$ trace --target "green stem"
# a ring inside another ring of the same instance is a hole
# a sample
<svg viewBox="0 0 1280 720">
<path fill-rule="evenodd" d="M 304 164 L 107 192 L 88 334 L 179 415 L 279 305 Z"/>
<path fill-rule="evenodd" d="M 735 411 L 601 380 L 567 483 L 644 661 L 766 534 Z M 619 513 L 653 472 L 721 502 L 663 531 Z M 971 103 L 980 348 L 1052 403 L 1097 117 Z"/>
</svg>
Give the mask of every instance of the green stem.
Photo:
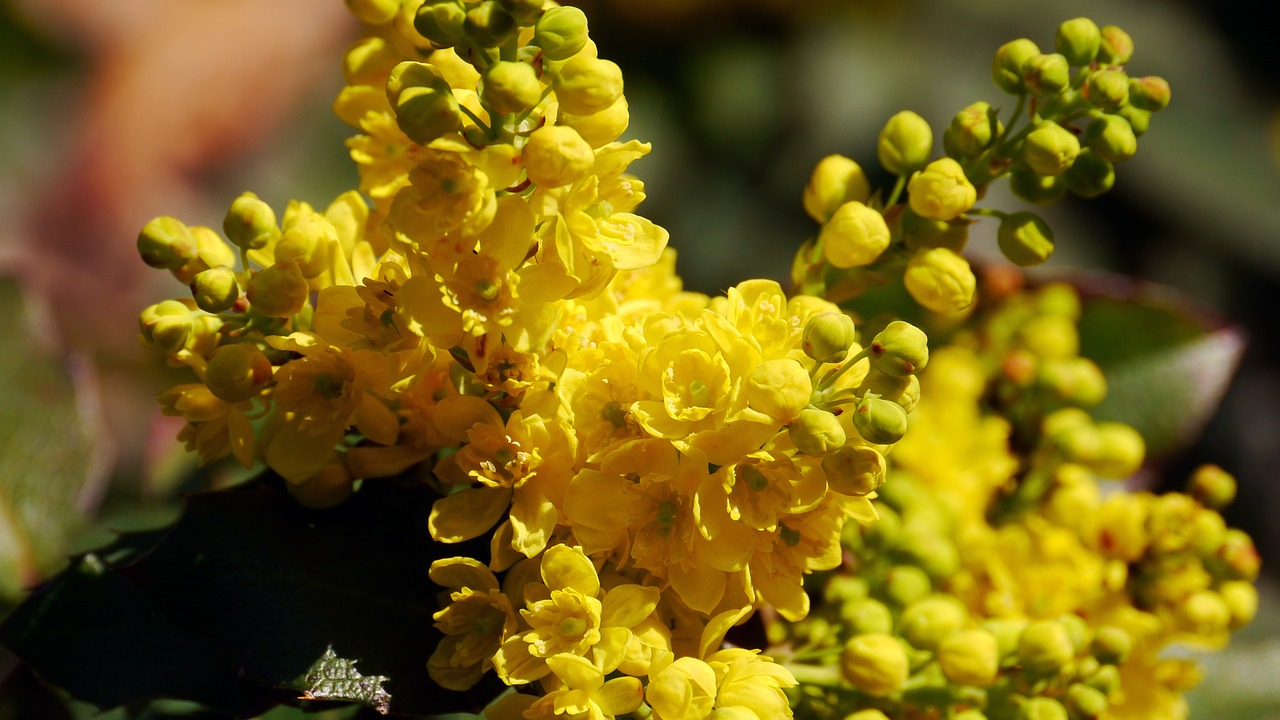
<svg viewBox="0 0 1280 720">
<path fill-rule="evenodd" d="M 835 382 L 840 377 L 859 361 L 870 356 L 871 348 L 865 348 L 856 355 L 849 358 L 838 368 L 821 381 L 817 389 L 819 392 L 832 386 Z"/>
<path fill-rule="evenodd" d="M 488 136 L 492 138 L 496 137 L 493 129 L 464 105 L 462 103 L 458 103 L 459 109 L 466 115 L 479 127 L 483 129 Z"/>
<path fill-rule="evenodd" d="M 899 175 L 892 189 L 889 197 L 886 202 L 886 207 L 890 207 L 897 203 L 899 198 L 906 186 L 907 180 L 906 175 Z"/>
</svg>

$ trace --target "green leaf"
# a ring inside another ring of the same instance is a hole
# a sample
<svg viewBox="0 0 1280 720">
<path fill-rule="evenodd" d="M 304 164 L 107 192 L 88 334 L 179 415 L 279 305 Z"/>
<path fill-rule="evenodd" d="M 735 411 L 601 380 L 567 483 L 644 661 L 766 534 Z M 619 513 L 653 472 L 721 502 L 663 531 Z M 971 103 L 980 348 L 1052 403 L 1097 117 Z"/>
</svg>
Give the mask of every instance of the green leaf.
<svg viewBox="0 0 1280 720">
<path fill-rule="evenodd" d="M 1169 289 L 1118 278 L 1084 283 L 1085 300 L 1080 324 L 1081 354 L 1097 362 L 1109 382 L 1107 399 L 1093 411 L 1098 420 L 1115 420 L 1133 425 L 1145 438 L 1150 456 L 1160 456 L 1177 450 L 1194 439 L 1213 415 L 1243 354 L 1245 342 L 1243 330 L 1194 306 L 1192 300 Z"/>
<path fill-rule="evenodd" d="M 480 709 L 501 687 L 493 677 L 467 693 L 448 692 L 432 683 L 425 666 L 440 637 L 431 617 L 439 608 L 438 591 L 426 574 L 434 558 L 457 555 L 485 556 L 484 543 L 441 545 L 430 540 L 426 520 L 436 495 L 426 488 L 389 481 L 367 482 L 351 500 L 330 511 L 302 509 L 286 492 L 279 477 L 269 476 L 233 490 L 192 495 L 178 524 L 160 536 L 127 535 L 108 551 L 88 556 L 18 608 L 0 628 L 0 639 L 43 677 L 80 698 L 108 707 L 148 696 L 188 699 L 246 714 L 263 711 L 260 704 L 307 698 L 360 701 L 400 717 Z"/>
</svg>

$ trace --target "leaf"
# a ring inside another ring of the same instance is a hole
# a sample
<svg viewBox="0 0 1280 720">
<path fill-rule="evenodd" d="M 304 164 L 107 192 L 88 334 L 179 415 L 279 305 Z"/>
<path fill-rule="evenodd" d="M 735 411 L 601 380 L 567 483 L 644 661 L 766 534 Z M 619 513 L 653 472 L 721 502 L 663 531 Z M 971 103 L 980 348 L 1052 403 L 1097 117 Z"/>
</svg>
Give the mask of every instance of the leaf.
<svg viewBox="0 0 1280 720">
<path fill-rule="evenodd" d="M 14 598 L 61 565 L 73 536 L 83 523 L 85 512 L 96 505 L 106 474 L 109 451 L 95 411 L 97 394 L 90 365 L 80 356 L 62 354 L 50 346 L 50 338 L 33 331 L 36 324 L 13 281 L 0 281 L 0 336 L 6 339 L 6 351 L 0 354 L 0 479 L 0 569 L 0 598 Z"/>
<path fill-rule="evenodd" d="M 192 495 L 180 521 L 143 552 L 144 539 L 128 534 L 120 540 L 125 549 L 88 556 L 18 608 L 0 628 L 0 639 L 43 677 L 74 695 L 106 707 L 149 696 L 193 699 L 218 708 L 261 711 L 262 702 L 298 701 L 306 696 L 358 700 L 400 717 L 479 709 L 501 689 L 495 677 L 464 694 L 443 690 L 429 679 L 425 665 L 441 636 L 432 623 L 441 589 L 430 582 L 427 573 L 433 558 L 463 554 L 485 557 L 484 542 L 444 546 L 430 540 L 426 520 L 436 495 L 426 488 L 389 481 L 368 482 L 345 504 L 328 511 L 305 510 L 288 496 L 279 477 L 267 475 L 256 482 L 227 491 Z M 320 687 L 320 681 L 342 675 L 357 685 Z"/>
<path fill-rule="evenodd" d="M 1245 345 L 1244 331 L 1194 305 L 1190 298 L 1164 287 L 1113 277 L 1084 280 L 1081 287 L 1085 300 L 1080 324 L 1081 354 L 1095 361 L 1107 376 L 1108 398 L 1093 411 L 1097 419 L 1125 422 L 1135 427 L 1145 438 L 1149 456 L 1160 456 L 1177 450 L 1195 438 L 1213 415 L 1242 357 Z"/>
</svg>

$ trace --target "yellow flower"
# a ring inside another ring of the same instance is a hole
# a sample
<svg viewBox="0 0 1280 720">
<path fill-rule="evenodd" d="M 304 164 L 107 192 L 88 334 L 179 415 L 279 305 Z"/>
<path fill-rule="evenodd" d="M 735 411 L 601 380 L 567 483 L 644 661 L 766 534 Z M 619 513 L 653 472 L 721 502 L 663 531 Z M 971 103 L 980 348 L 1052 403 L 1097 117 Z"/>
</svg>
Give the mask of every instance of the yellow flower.
<svg viewBox="0 0 1280 720">
<path fill-rule="evenodd" d="M 488 176 L 461 153 L 424 147 L 414 158 L 418 163 L 408 172 L 409 184 L 396 193 L 387 220 L 397 238 L 407 246 L 414 247 L 454 231 L 473 236 L 484 230 L 493 219 L 496 208 L 496 197 Z"/>
<path fill-rule="evenodd" d="M 637 677 L 622 676 L 606 681 L 600 668 L 582 657 L 566 653 L 547 658 L 546 663 L 561 684 L 530 706 L 525 716 L 540 720 L 559 720 L 564 717 L 579 720 L 611 720 L 617 716 L 633 712 L 643 704 L 644 687 Z"/>
<path fill-rule="evenodd" d="M 249 468 L 253 463 L 255 443 L 251 422 L 252 402 L 229 403 L 214 396 L 204 384 L 194 383 L 174 386 L 156 395 L 164 414 L 182 417 L 187 423 L 177 436 L 189 450 L 195 449 L 199 454 L 201 464 L 233 454 L 244 467 Z"/>
<path fill-rule="evenodd" d="M 435 627 L 445 634 L 428 661 L 428 672 L 436 683 L 450 690 L 465 691 L 475 684 L 492 665 L 492 658 L 504 639 L 516 631 L 516 616 L 506 595 L 500 592 L 498 582 L 491 572 L 477 561 L 466 557 L 455 557 L 433 561 L 429 573 L 432 581 L 450 591 L 450 603 L 434 614 Z"/>
</svg>

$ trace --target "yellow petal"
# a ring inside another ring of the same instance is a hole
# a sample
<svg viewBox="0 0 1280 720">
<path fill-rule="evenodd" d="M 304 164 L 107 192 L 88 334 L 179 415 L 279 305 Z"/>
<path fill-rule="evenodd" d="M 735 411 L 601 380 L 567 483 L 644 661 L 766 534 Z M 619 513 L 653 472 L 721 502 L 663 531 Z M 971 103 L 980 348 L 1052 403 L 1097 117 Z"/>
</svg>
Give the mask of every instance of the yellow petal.
<svg viewBox="0 0 1280 720">
<path fill-rule="evenodd" d="M 434 421 L 438 429 L 452 442 L 461 442 L 467 439 L 467 432 L 476 424 L 484 423 L 504 428 L 501 416 L 492 405 L 480 398 L 468 395 L 455 395 L 443 399 L 436 406 Z"/>
<path fill-rule="evenodd" d="M 705 614 L 711 613 L 723 598 L 727 582 L 725 573 L 709 568 L 693 568 L 686 570 L 677 565 L 670 565 L 668 569 L 668 578 L 672 587 L 689 608 Z"/>
<path fill-rule="evenodd" d="M 634 677 L 619 677 L 607 682 L 598 690 L 592 696 L 602 711 L 609 715 L 618 716 L 633 712 L 639 708 L 643 701 L 644 695 L 643 685 L 639 679 Z"/>
<path fill-rule="evenodd" d="M 543 678 L 551 672 L 544 660 L 533 656 L 529 653 L 529 645 L 524 639 L 523 635 L 516 635 L 503 643 L 493 657 L 494 667 L 500 678 L 508 685 L 524 684 Z"/>
<path fill-rule="evenodd" d="M 441 498 L 434 503 L 429 518 L 429 528 L 433 539 L 439 542 L 453 543 L 460 542 L 479 536 L 493 527 L 509 507 L 511 490 L 503 488 L 477 487 L 462 490 Z"/>
<path fill-rule="evenodd" d="M 657 588 L 631 584 L 623 584 L 610 589 L 605 595 L 602 613 L 602 626 L 612 626 L 630 628 L 636 626 L 653 612 L 660 598 L 660 593 Z"/>
<path fill-rule="evenodd" d="M 700 657 L 708 657 L 722 647 L 726 635 L 730 629 L 740 623 L 753 612 L 752 608 L 746 607 L 723 612 L 710 619 L 704 628 L 700 638 L 699 653 Z"/>
<path fill-rule="evenodd" d="M 265 454 L 265 458 L 268 466 L 291 483 L 300 483 L 316 475 L 328 462 L 336 445 L 346 432 L 341 425 L 334 425 L 324 429 L 323 433 L 315 434 L 301 430 L 293 423 L 284 423 L 269 439 Z"/>
<path fill-rule="evenodd" d="M 489 569 L 474 559 L 467 557 L 454 557 L 434 560 L 429 570 L 429 578 L 437 585 L 454 590 L 468 588 L 477 591 L 497 590 L 499 586 L 495 577 Z"/>
<path fill-rule="evenodd" d="M 569 688 L 584 690 L 591 692 L 601 687 L 604 683 L 602 671 L 585 658 L 569 653 L 561 653 L 547 658 L 546 663 L 550 668 Z"/>
<path fill-rule="evenodd" d="M 564 545 L 557 545 L 547 549 L 541 562 L 541 574 L 545 585 L 552 589 L 573 589 L 590 598 L 595 598 L 600 590 L 599 580 L 595 567 L 580 549 Z"/>
<path fill-rule="evenodd" d="M 390 477 L 403 472 L 415 464 L 429 457 L 429 453 L 420 449 L 404 445 L 394 445 L 389 447 L 375 446 L 362 446 L 350 448 L 347 453 L 347 466 L 353 478 Z"/>
<path fill-rule="evenodd" d="M 355 424 L 360 433 L 371 440 L 385 446 L 389 446 L 394 444 L 398 435 L 399 423 L 397 416 L 380 400 L 376 396 L 363 392 L 360 401 L 357 407 Z"/>
<path fill-rule="evenodd" d="M 534 557 L 544 549 L 557 523 L 558 513 L 554 505 L 540 492 L 527 485 L 516 492 L 511 509 L 510 522 L 513 532 L 512 547 L 527 557 Z"/>
<path fill-rule="evenodd" d="M 247 469 L 252 467 L 254 460 L 254 432 L 248 417 L 243 413 L 233 409 L 229 414 L 227 420 L 232 452 L 241 465 Z"/>
</svg>

